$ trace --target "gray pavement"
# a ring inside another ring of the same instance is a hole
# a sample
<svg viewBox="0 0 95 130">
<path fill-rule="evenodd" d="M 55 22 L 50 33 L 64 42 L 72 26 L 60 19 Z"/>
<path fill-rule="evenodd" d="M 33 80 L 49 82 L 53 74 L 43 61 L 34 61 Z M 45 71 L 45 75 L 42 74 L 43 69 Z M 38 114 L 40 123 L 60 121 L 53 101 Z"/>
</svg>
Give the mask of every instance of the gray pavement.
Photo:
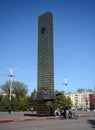
<svg viewBox="0 0 95 130">
<path fill-rule="evenodd" d="M 50 119 L 54 119 L 54 117 L 40 117 L 34 116 L 36 117 L 32 116 L 24 116 L 24 114 L 33 114 L 30 112 L 13 112 L 10 114 L 7 112 L 0 112 L 0 123 L 13 122 L 14 122 L 18 121 L 16 122 L 20 121 L 18 122 L 22 121 L 26 121 L 39 120 Z"/>
<path fill-rule="evenodd" d="M 88 116 L 82 117 L 81 116 L 76 120 L 72 120 L 74 119 L 68 120 L 67 119 L 65 120 L 54 119 L 48 120 L 41 120 L 25 121 L 16 121 L 12 122 L 0 123 L 0 130 L 94 130 L 95 128 L 95 118 L 94 116 L 90 116 L 86 117 Z"/>
<path fill-rule="evenodd" d="M 40 120 L 44 120 L 49 119 L 47 120 L 54 119 L 54 117 L 53 116 L 45 117 L 40 117 L 34 116 L 36 117 L 32 116 L 24 116 L 24 114 L 31 114 L 31 112 L 12 112 L 9 116 L 9 113 L 7 112 L 0 112 L 0 123 L 2 123 L 6 122 L 4 123 L 9 122 L 13 122 L 20 121 L 18 122 L 23 121 L 27 121 Z M 79 116 L 79 118 L 82 117 L 95 117 L 95 111 L 79 111 L 77 112 Z"/>
</svg>

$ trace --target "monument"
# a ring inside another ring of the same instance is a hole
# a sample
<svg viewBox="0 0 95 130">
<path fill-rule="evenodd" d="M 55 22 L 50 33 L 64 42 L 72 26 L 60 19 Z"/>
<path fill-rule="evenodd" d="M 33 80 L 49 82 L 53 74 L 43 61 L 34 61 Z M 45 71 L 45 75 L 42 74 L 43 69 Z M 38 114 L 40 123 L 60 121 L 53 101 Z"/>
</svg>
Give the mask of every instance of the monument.
<svg viewBox="0 0 95 130">
<path fill-rule="evenodd" d="M 50 106 L 51 109 L 52 104 L 52 100 L 53 102 L 55 98 L 54 91 L 54 58 L 53 41 L 53 14 L 51 12 L 47 12 L 38 17 L 38 65 L 37 82 L 37 100 L 40 105 L 39 108 L 41 108 L 41 110 L 37 110 L 41 112 L 42 109 L 44 109 L 43 111 L 45 112 L 45 110 L 47 107 L 48 106 Z M 46 106 L 46 108 L 42 108 L 40 107 L 45 107 Z M 44 106 L 42 105 L 43 103 L 44 105 Z"/>
</svg>

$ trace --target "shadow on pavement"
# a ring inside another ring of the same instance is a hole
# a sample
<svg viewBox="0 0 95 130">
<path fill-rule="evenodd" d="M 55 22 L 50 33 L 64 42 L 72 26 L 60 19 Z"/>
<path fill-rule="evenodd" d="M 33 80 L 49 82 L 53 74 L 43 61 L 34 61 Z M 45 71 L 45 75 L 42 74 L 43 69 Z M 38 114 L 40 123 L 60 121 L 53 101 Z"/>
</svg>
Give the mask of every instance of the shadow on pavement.
<svg viewBox="0 0 95 130">
<path fill-rule="evenodd" d="M 89 120 L 91 119 L 87 120 L 88 123 L 92 125 L 92 128 L 95 128 L 95 120 Z"/>
</svg>

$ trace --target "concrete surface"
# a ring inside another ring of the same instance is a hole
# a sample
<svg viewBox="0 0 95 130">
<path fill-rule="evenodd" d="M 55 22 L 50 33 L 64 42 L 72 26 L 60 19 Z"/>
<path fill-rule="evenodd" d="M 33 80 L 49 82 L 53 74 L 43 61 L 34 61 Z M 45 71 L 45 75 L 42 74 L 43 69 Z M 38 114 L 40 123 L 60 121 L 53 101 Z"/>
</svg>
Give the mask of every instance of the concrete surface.
<svg viewBox="0 0 95 130">
<path fill-rule="evenodd" d="M 10 114 L 7 112 L 0 112 L 0 123 L 2 123 L 6 122 L 4 123 L 9 122 L 14 122 L 18 121 L 16 122 L 21 121 L 26 121 L 41 120 L 49 120 L 54 119 L 54 116 L 44 117 L 30 116 L 24 116 L 25 113 L 31 114 L 31 112 L 13 112 Z M 95 111 L 78 111 L 79 118 L 82 117 L 95 117 Z"/>
<path fill-rule="evenodd" d="M 12 122 L 6 122 L 0 123 L 0 130 L 94 130 L 95 128 L 95 115 L 94 115 L 95 113 L 92 114 L 91 112 L 89 113 L 85 113 L 84 117 L 83 115 L 84 113 L 81 114 L 77 120 L 71 119 L 67 120 L 66 118 L 66 120 L 52 119 L 46 119 L 46 116 L 44 120 L 40 120 L 43 118 L 41 116 L 41 119 L 37 117 L 35 118 L 37 119 L 30 121 L 32 120 L 24 121 L 16 120 Z M 9 117 L 10 116 L 10 119 L 14 119 L 15 117 L 18 118 L 20 116 L 19 120 L 21 118 L 25 118 L 27 117 L 23 117 L 23 112 L 19 112 L 21 113 L 12 113 L 13 115 L 8 115 L 8 113 L 4 113 L 0 114 L 3 116 L 4 115 L 5 117 Z M 33 117 L 29 117 L 27 119 L 31 118 L 30 119 Z"/>
</svg>

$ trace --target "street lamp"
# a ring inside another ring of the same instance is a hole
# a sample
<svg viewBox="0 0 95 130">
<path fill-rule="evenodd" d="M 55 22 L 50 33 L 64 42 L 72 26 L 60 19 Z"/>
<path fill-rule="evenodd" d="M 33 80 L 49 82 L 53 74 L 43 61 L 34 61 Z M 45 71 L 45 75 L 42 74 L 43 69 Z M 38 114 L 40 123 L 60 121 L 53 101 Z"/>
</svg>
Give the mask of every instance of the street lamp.
<svg viewBox="0 0 95 130">
<path fill-rule="evenodd" d="M 67 85 L 68 87 L 67 79 L 64 79 L 64 81 L 63 86 L 64 84 L 66 91 L 65 89 L 65 93 L 67 93 Z"/>
<path fill-rule="evenodd" d="M 12 96 L 11 92 L 12 84 L 12 80 L 14 76 L 13 73 L 17 68 L 18 67 L 13 68 L 15 67 L 6 67 L 6 70 L 7 68 L 10 72 L 11 73 L 7 76 L 10 77 L 10 81 L 11 81 L 10 85 L 10 89 L 9 92 L 10 90 L 9 95 L 9 99 L 11 102 L 11 96 Z"/>
</svg>

